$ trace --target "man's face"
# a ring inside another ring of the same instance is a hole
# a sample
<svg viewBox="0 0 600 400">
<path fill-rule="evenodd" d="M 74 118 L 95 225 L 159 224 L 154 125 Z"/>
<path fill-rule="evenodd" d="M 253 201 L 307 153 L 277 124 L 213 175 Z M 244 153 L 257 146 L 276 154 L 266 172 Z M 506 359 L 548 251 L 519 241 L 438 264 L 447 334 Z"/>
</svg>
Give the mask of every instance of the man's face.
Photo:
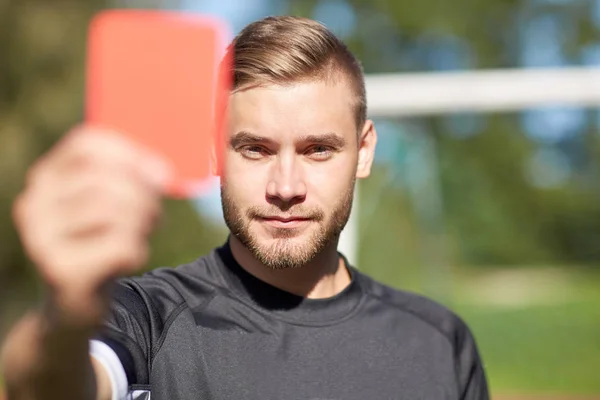
<svg viewBox="0 0 600 400">
<path fill-rule="evenodd" d="M 302 266 L 309 262 L 327 246 L 336 242 L 349 217 L 356 177 L 368 176 L 375 144 L 375 133 L 369 120 L 364 127 L 356 128 L 352 100 L 354 96 L 344 79 L 336 83 L 305 82 L 287 86 L 273 86 L 254 88 L 232 94 L 230 99 L 228 132 L 221 178 L 221 193 L 225 221 L 232 234 L 264 265 L 276 269 Z"/>
</svg>

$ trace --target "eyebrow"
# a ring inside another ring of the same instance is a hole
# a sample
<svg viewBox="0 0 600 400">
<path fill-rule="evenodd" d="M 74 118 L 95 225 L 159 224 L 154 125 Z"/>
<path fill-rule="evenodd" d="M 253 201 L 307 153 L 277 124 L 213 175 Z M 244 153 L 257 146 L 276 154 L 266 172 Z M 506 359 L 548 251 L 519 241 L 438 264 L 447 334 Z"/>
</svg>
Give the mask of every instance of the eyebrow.
<svg viewBox="0 0 600 400">
<path fill-rule="evenodd" d="M 335 133 L 331 132 L 327 133 L 318 135 L 309 135 L 303 136 L 299 138 L 298 142 L 305 142 L 317 144 L 330 146 L 336 148 L 343 148 L 346 144 L 346 140 L 342 137 Z"/>
<path fill-rule="evenodd" d="M 343 148 L 346 144 L 346 139 L 335 133 L 331 132 L 329 133 L 314 135 L 307 135 L 299 137 L 296 142 L 317 144 L 330 146 L 336 148 Z M 273 140 L 247 131 L 240 131 L 230 138 L 230 145 L 235 148 L 240 146 L 258 143 L 273 143 Z"/>
<path fill-rule="evenodd" d="M 271 139 L 245 131 L 240 131 L 231 137 L 230 142 L 231 147 L 237 147 L 250 144 L 259 143 L 271 143 L 272 141 Z"/>
</svg>

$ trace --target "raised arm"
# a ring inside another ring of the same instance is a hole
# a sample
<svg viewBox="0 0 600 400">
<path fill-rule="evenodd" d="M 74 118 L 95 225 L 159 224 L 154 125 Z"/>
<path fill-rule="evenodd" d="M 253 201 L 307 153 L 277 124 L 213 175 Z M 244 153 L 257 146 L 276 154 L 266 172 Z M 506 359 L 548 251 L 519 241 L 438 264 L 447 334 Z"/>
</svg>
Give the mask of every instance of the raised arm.
<svg viewBox="0 0 600 400">
<path fill-rule="evenodd" d="M 37 269 L 47 289 L 44 305 L 23 317 L 10 332 L 3 346 L 1 365 L 5 379 L 8 400 L 69 399 L 111 399 L 112 389 L 106 371 L 89 357 L 89 341 L 98 329 L 108 309 L 108 288 L 117 277 L 134 273 L 146 262 L 148 237 L 160 212 L 160 190 L 168 172 L 157 158 L 114 133 L 88 127 L 80 127 L 71 132 L 30 169 L 24 191 L 15 202 L 14 219 L 24 247 Z"/>
</svg>

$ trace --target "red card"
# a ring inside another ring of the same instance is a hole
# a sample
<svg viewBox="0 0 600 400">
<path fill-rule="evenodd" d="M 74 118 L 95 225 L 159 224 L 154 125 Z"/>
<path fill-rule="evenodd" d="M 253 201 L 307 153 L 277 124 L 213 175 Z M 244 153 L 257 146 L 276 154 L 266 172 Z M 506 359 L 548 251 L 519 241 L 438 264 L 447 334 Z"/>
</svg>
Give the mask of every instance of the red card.
<svg viewBox="0 0 600 400">
<path fill-rule="evenodd" d="M 93 20 L 89 29 L 86 92 L 86 122 L 114 129 L 164 157 L 173 167 L 175 175 L 166 190 L 168 196 L 179 198 L 188 198 L 201 194 L 210 173 L 211 140 L 215 132 L 215 113 L 223 107 L 224 93 L 230 83 L 229 77 L 219 80 L 219 67 L 228 37 L 228 29 L 224 23 L 215 18 L 187 13 L 137 10 L 113 10 L 100 13 Z"/>
</svg>

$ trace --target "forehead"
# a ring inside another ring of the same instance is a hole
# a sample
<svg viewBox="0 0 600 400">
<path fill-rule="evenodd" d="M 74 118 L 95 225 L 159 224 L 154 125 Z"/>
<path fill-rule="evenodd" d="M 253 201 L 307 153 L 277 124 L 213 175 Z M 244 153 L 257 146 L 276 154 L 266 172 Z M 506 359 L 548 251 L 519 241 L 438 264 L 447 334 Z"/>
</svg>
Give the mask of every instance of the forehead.
<svg viewBox="0 0 600 400">
<path fill-rule="evenodd" d="M 318 81 L 310 81 L 283 85 L 272 85 L 257 87 L 233 93 L 229 100 L 229 134 L 231 135 L 242 130 L 273 137 L 289 135 L 300 135 L 321 133 L 325 131 L 332 132 L 342 135 L 355 135 L 355 124 L 353 102 L 353 94 L 348 84 L 343 81 L 332 82 Z"/>
</svg>

